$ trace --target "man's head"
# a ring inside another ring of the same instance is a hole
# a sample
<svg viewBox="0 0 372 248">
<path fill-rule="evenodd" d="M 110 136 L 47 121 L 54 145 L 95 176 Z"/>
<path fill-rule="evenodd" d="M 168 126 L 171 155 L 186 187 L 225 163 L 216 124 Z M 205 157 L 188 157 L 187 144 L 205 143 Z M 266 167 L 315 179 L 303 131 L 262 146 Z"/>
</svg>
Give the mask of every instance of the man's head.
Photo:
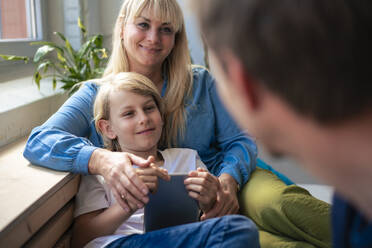
<svg viewBox="0 0 372 248">
<path fill-rule="evenodd" d="M 370 80 L 372 45 L 372 5 L 371 1 L 351 0 L 330 0 L 326 1 L 314 0 L 239 0 L 232 3 L 226 1 L 204 0 L 199 2 L 199 15 L 203 32 L 211 49 L 218 56 L 225 70 L 227 65 L 223 58 L 227 49 L 240 60 L 247 75 L 263 84 L 271 91 L 279 96 L 289 104 L 298 112 L 321 122 L 331 122 L 341 120 L 358 114 L 372 105 L 372 99 L 370 91 L 372 87 Z"/>
<path fill-rule="evenodd" d="M 295 156 L 307 164 L 311 164 L 316 174 L 335 182 L 332 173 L 340 159 L 335 155 L 340 154 L 342 147 L 333 145 L 341 141 L 336 138 L 347 136 L 340 127 L 364 118 L 372 111 L 372 87 L 370 71 L 372 71 L 372 2 L 365 0 L 238 0 L 232 2 L 223 0 L 194 1 L 202 32 L 211 51 L 211 64 L 218 82 L 219 91 L 227 106 L 241 126 L 268 146 L 270 150 Z M 324 168 L 332 163 L 334 167 Z"/>
</svg>

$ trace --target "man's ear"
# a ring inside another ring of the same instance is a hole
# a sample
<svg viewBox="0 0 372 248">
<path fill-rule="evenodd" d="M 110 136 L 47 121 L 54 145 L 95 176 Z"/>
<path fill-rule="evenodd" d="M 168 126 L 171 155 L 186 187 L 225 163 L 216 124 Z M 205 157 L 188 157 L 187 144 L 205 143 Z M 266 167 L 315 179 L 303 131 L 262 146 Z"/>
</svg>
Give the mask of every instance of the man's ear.
<svg viewBox="0 0 372 248">
<path fill-rule="evenodd" d="M 243 94 L 244 98 L 251 109 L 254 110 L 259 107 L 259 88 L 257 82 L 245 69 L 242 63 L 236 56 L 231 53 L 227 53 L 225 59 L 226 57 L 226 68 L 225 68 L 229 78 L 234 81 L 236 89 Z"/>
<path fill-rule="evenodd" d="M 101 119 L 100 121 L 99 119 L 97 123 L 98 127 L 98 128 L 104 136 L 112 140 L 116 138 L 117 136 L 113 131 L 111 128 L 110 122 L 107 120 Z"/>
</svg>

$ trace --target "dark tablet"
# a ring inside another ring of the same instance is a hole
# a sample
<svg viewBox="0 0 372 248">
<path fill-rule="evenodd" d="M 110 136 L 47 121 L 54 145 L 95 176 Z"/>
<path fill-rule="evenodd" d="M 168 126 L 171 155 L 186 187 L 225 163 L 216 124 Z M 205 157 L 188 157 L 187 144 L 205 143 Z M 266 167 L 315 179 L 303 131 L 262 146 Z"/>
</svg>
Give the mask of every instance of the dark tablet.
<svg viewBox="0 0 372 248">
<path fill-rule="evenodd" d="M 184 184 L 184 180 L 187 175 L 185 174 L 171 174 L 171 181 L 165 181 L 159 178 L 158 191 L 155 193 L 149 195 L 149 201 L 146 205 L 144 211 L 144 222 L 145 232 L 152 231 L 172 226 L 195 222 L 199 220 L 199 209 L 197 201 L 190 197 L 189 196 Z"/>
</svg>

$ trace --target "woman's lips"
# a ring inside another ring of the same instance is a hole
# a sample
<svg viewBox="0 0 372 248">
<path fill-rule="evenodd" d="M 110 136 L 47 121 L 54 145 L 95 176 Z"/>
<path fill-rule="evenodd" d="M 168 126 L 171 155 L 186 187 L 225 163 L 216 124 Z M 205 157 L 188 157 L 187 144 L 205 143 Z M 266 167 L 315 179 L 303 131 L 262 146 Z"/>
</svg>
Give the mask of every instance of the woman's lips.
<svg viewBox="0 0 372 248">
<path fill-rule="evenodd" d="M 152 48 L 153 47 L 148 47 L 141 45 L 139 45 L 141 48 L 148 52 L 153 54 L 157 53 L 161 51 L 161 49 L 156 47 Z"/>
</svg>

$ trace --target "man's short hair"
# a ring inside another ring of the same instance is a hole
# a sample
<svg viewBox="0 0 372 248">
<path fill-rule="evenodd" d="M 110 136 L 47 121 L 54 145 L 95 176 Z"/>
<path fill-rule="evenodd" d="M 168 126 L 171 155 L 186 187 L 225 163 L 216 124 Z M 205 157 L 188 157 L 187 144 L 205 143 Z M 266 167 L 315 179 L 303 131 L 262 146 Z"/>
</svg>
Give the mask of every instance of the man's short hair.
<svg viewBox="0 0 372 248">
<path fill-rule="evenodd" d="M 202 31 L 206 37 L 208 44 L 221 59 L 226 48 L 230 49 L 242 62 L 247 73 L 290 104 L 296 111 L 324 123 L 336 121 L 355 116 L 371 110 L 372 104 L 372 0 L 236 0 L 232 1 L 220 0 L 195 0 Z"/>
</svg>

